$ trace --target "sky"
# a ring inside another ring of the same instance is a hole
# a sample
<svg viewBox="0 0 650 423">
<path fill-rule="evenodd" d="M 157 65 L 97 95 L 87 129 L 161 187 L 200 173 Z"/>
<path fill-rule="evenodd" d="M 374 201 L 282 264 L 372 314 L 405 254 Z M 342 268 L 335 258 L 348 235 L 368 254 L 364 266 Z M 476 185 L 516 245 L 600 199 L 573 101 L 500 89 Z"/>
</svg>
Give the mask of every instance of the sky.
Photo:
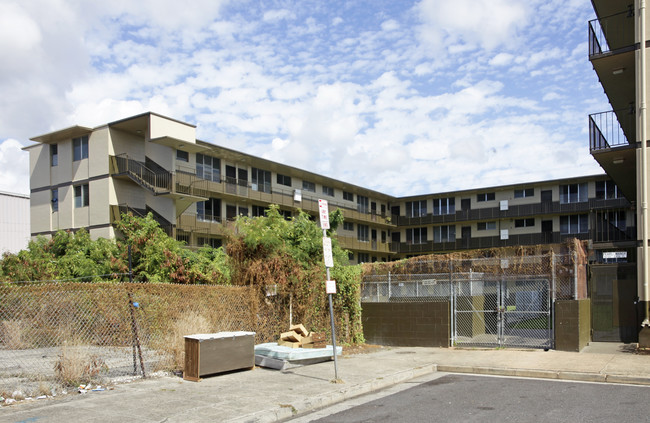
<svg viewBox="0 0 650 423">
<path fill-rule="evenodd" d="M 0 191 L 29 194 L 29 157 L 21 148 L 33 144 L 28 138 L 74 125 L 95 126 L 150 111 L 196 125 L 198 139 L 396 196 L 425 194 L 604 173 L 588 151 L 588 114 L 610 110 L 587 55 L 587 22 L 595 17 L 589 0 L 352 0 L 348 1 L 158 0 L 114 0 L 107 2 L 84 0 L 0 0 Z"/>
</svg>

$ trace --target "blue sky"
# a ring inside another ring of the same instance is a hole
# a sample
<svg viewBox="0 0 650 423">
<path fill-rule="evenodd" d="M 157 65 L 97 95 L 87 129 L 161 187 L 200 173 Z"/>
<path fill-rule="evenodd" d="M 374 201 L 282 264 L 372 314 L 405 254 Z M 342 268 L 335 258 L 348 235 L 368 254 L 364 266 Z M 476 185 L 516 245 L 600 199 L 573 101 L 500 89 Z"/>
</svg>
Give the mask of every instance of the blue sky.
<svg viewBox="0 0 650 423">
<path fill-rule="evenodd" d="M 587 57 L 587 22 L 594 17 L 589 0 L 254 1 L 196 0 L 189 2 L 154 0 L 97 2 L 80 0 L 0 1 L 0 50 L 7 59 L 0 61 L 0 191 L 28 193 L 28 154 L 20 150 L 34 136 L 73 125 L 95 126 L 149 110 L 197 125 L 197 138 L 394 195 L 411 195 L 603 173 L 588 151 L 587 115 L 610 109 Z"/>
</svg>

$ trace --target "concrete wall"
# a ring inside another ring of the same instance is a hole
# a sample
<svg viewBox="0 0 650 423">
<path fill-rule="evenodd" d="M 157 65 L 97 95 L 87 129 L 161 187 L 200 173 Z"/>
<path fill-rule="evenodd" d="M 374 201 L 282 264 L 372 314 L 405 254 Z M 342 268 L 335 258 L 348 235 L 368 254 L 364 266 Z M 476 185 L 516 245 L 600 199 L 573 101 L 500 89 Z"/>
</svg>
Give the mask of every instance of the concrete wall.
<svg viewBox="0 0 650 423">
<path fill-rule="evenodd" d="M 362 320 L 365 339 L 367 343 L 389 346 L 412 346 L 435 347 L 448 347 L 450 336 L 450 302 L 442 301 L 440 302 L 418 302 L 362 303 Z"/>
<path fill-rule="evenodd" d="M 579 300 L 559 300 L 555 302 L 555 349 L 562 351 L 573 351 L 578 352 L 584 348 L 590 342 L 591 328 L 591 304 L 590 299 L 583 299 Z"/>
</svg>

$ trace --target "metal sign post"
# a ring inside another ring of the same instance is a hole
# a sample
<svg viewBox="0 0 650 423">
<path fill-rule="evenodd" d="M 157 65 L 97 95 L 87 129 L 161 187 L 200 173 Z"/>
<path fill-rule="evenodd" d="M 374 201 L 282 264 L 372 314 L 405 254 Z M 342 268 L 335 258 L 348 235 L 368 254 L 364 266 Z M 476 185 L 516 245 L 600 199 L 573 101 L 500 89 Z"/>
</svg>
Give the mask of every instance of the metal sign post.
<svg viewBox="0 0 650 423">
<path fill-rule="evenodd" d="M 333 308 L 332 295 L 336 293 L 336 286 L 335 281 L 330 280 L 330 268 L 333 267 L 333 260 L 331 239 L 327 237 L 326 231 L 330 228 L 329 219 L 328 204 L 326 200 L 319 199 L 319 211 L 321 227 L 323 231 L 323 249 L 324 261 L 326 268 L 326 275 L 327 279 L 326 284 L 326 292 L 328 295 L 329 307 L 331 324 L 332 342 L 335 372 L 335 381 L 338 381 L 337 350 L 336 345 L 335 325 Z"/>
</svg>

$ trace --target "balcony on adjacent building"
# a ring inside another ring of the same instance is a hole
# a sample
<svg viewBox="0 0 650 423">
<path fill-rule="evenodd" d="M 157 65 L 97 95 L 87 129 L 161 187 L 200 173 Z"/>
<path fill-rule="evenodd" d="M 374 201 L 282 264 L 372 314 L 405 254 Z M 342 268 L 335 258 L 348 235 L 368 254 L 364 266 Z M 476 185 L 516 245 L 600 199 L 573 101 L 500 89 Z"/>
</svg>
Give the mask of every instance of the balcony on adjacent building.
<svg viewBox="0 0 650 423">
<path fill-rule="evenodd" d="M 589 146 L 591 154 L 594 158 L 617 185 L 626 198 L 633 202 L 636 197 L 636 145 L 635 116 L 634 109 L 626 108 L 617 110 L 593 114 L 589 115 Z"/>
<path fill-rule="evenodd" d="M 619 53 L 626 51 L 632 51 L 634 48 L 634 12 L 630 8 L 626 10 L 607 16 L 589 21 L 589 55 L 590 59 L 600 55 Z"/>
</svg>

